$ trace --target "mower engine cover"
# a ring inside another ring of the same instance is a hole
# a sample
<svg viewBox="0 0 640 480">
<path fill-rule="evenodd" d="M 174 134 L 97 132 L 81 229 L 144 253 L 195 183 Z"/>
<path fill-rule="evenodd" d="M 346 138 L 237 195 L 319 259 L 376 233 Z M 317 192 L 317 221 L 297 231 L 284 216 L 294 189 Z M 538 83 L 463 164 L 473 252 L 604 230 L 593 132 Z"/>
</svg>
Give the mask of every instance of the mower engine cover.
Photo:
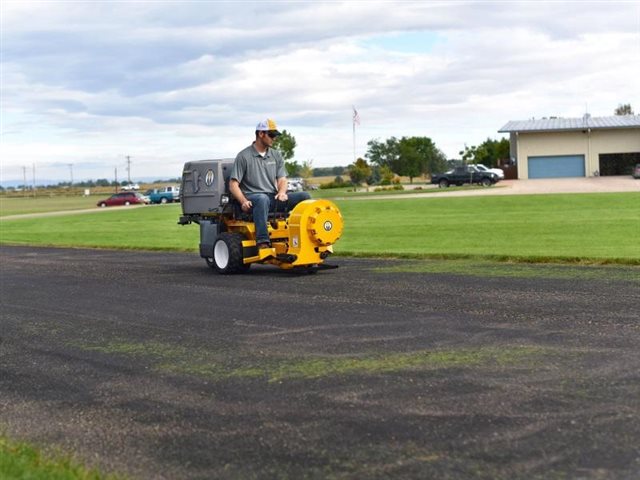
<svg viewBox="0 0 640 480">
<path fill-rule="evenodd" d="M 221 197 L 228 192 L 228 182 L 234 159 L 217 159 L 215 160 L 204 160 L 188 162 L 184 165 L 180 193 L 181 206 L 184 215 L 197 215 L 220 212 L 222 204 Z"/>
</svg>

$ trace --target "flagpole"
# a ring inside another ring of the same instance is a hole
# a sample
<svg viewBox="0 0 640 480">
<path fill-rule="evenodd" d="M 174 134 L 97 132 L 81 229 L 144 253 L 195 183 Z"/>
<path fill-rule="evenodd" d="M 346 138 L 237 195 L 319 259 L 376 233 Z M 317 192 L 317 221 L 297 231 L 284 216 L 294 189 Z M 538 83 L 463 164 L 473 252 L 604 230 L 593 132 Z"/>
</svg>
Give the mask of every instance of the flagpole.
<svg viewBox="0 0 640 480">
<path fill-rule="evenodd" d="M 359 115 L 354 105 L 352 105 L 353 115 L 352 115 L 353 137 L 353 149 L 354 165 L 356 161 L 356 123 L 360 124 Z"/>
<path fill-rule="evenodd" d="M 356 161 L 356 136 L 355 117 L 352 122 L 353 126 L 353 155 L 354 165 Z"/>
</svg>

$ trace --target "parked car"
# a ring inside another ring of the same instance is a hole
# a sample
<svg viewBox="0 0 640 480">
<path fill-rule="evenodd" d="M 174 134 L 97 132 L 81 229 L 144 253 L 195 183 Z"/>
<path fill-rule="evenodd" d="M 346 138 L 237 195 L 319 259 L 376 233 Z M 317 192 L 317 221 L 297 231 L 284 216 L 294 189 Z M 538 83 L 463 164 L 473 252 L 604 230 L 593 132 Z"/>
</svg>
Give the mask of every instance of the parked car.
<svg viewBox="0 0 640 480">
<path fill-rule="evenodd" d="M 135 183 L 130 183 L 132 184 L 128 184 L 121 187 L 121 190 L 126 191 L 136 191 L 140 189 L 140 188 L 139 184 Z"/>
<path fill-rule="evenodd" d="M 505 176 L 503 170 L 499 168 L 489 168 L 482 164 L 476 164 L 474 165 L 478 170 L 486 172 L 492 172 L 498 175 L 499 180 L 503 180 Z"/>
<path fill-rule="evenodd" d="M 148 203 L 144 196 L 139 193 L 133 192 L 122 192 L 113 195 L 107 199 L 99 201 L 96 205 L 100 207 L 117 206 L 139 204 L 144 204 Z"/>
<path fill-rule="evenodd" d="M 148 190 L 145 194 L 149 199 L 150 203 L 154 204 L 159 203 L 163 204 L 180 201 L 179 191 L 179 187 L 175 186 L 168 186 L 160 189 L 156 189 Z"/>
<path fill-rule="evenodd" d="M 303 191 L 304 189 L 304 183 L 302 179 L 296 178 L 289 178 L 288 181 L 287 192 L 296 192 Z"/>
<path fill-rule="evenodd" d="M 632 173 L 633 178 L 638 179 L 640 179 L 640 163 L 639 163 L 635 165 L 635 166 Z"/>
<path fill-rule="evenodd" d="M 453 184 L 459 186 L 465 184 L 479 184 L 488 187 L 500 181 L 498 175 L 492 172 L 487 172 L 479 170 L 473 165 L 468 165 L 466 166 L 458 167 L 445 173 L 433 174 L 431 178 L 431 183 L 436 184 L 441 188 L 446 188 Z"/>
</svg>

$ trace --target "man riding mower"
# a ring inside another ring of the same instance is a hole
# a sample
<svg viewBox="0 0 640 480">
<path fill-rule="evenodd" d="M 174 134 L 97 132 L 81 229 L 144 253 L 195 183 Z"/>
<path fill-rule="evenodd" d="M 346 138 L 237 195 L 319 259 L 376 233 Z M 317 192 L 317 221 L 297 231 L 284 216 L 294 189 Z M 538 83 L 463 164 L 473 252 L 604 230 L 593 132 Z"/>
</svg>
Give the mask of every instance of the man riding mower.
<svg viewBox="0 0 640 480">
<path fill-rule="evenodd" d="M 200 226 L 200 255 L 210 267 L 223 274 L 246 272 L 253 263 L 272 264 L 287 270 L 313 271 L 323 268 L 336 268 L 323 263 L 333 251 L 332 247 L 342 234 L 343 219 L 336 205 L 328 200 L 305 200 L 298 203 L 289 213 L 276 202 L 276 208 L 269 213 L 267 225 L 270 244 L 265 248 L 258 248 L 255 223 L 250 212 L 245 212 L 229 191 L 229 180 L 234 161 L 229 159 L 186 162 L 184 167 L 180 195 L 183 214 L 178 223 L 184 225 L 197 222 Z"/>
</svg>

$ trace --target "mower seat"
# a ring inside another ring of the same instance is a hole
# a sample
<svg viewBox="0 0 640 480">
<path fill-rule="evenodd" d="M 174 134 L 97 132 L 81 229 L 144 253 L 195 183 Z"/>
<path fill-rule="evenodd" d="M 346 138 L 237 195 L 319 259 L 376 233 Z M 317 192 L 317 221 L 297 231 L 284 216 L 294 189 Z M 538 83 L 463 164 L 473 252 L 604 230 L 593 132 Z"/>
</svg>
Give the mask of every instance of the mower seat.
<svg viewBox="0 0 640 480">
<path fill-rule="evenodd" d="M 230 201 L 233 209 L 233 215 L 235 219 L 249 222 L 253 222 L 253 217 L 252 213 L 247 213 L 243 211 L 239 202 L 235 198 Z M 289 215 L 289 210 L 287 206 L 286 210 L 281 210 L 269 211 L 267 221 L 273 221 L 279 219 L 286 219 Z M 282 202 L 276 202 L 276 207 L 277 204 Z"/>
</svg>

